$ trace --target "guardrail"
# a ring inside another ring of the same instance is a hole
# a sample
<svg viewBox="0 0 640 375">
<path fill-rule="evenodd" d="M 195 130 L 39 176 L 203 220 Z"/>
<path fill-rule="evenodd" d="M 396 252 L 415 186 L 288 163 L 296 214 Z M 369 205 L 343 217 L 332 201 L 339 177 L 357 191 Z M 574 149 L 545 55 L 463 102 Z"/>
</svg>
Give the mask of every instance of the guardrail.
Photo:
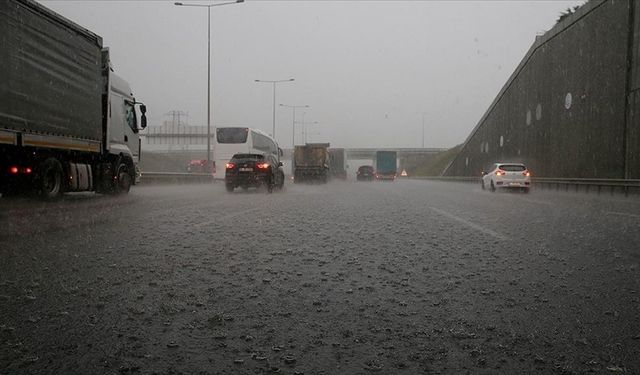
<svg viewBox="0 0 640 375">
<path fill-rule="evenodd" d="M 213 183 L 215 180 L 213 175 L 204 173 L 185 173 L 163 172 L 142 172 L 140 183 L 143 184 L 153 184 L 162 183 L 166 184 L 179 183 Z"/>
<path fill-rule="evenodd" d="M 542 190 L 547 189 L 563 190 L 566 191 L 573 190 L 577 192 L 582 190 L 586 192 L 595 191 L 600 194 L 604 189 L 608 191 L 613 195 L 616 191 L 623 193 L 626 197 L 631 193 L 640 193 L 640 179 L 601 179 L 579 178 L 560 178 L 538 177 L 532 177 L 532 185 Z M 444 176 L 422 177 L 416 176 L 409 179 L 416 179 L 457 182 L 480 183 L 481 177 L 453 177 Z"/>
<path fill-rule="evenodd" d="M 413 176 L 411 177 L 407 177 L 408 179 L 429 180 L 443 181 L 458 182 L 464 182 L 473 183 L 475 182 L 480 183 L 480 177 L 467 177 L 461 176 L 457 177 L 451 176 Z M 404 176 L 400 178 L 405 178 Z"/>
<path fill-rule="evenodd" d="M 548 188 L 559 190 L 562 188 L 568 192 L 571 186 L 577 192 L 582 188 L 587 192 L 593 189 L 600 193 L 605 189 L 609 190 L 612 195 L 617 191 L 623 192 L 625 196 L 628 196 L 630 192 L 640 192 L 640 180 L 634 179 L 597 179 L 575 178 L 548 178 L 538 177 L 531 180 L 536 186 L 540 186 L 541 189 Z"/>
</svg>

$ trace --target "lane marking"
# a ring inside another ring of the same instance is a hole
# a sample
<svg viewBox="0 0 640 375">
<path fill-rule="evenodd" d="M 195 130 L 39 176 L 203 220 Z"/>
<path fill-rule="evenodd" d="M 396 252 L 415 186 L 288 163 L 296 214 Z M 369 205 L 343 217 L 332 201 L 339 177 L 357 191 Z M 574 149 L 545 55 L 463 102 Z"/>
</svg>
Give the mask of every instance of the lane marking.
<svg viewBox="0 0 640 375">
<path fill-rule="evenodd" d="M 621 212 L 613 211 L 607 211 L 606 213 L 608 214 L 620 216 L 627 217 L 636 218 L 640 218 L 640 215 L 633 214 Z"/>
<path fill-rule="evenodd" d="M 458 222 L 493 237 L 502 240 L 508 240 L 508 238 L 503 235 L 492 230 L 479 225 L 454 215 L 446 211 L 433 207 L 428 207 L 432 210 L 440 214 Z"/>
<path fill-rule="evenodd" d="M 256 207 L 254 208 L 253 208 L 225 215 L 219 216 L 214 219 L 209 221 L 196 224 L 193 226 L 199 227 L 213 224 L 221 220 L 233 218 L 239 216 L 263 209 L 263 207 Z"/>
</svg>

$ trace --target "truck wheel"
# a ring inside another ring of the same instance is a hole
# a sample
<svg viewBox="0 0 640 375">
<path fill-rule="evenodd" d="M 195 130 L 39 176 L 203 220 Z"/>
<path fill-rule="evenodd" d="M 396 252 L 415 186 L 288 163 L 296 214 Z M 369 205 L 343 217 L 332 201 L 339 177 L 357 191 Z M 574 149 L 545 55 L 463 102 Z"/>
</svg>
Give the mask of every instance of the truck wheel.
<svg viewBox="0 0 640 375">
<path fill-rule="evenodd" d="M 40 196 L 45 199 L 54 199 L 60 196 L 63 191 L 63 171 L 61 163 L 55 157 L 50 157 L 43 162 L 39 167 L 40 168 L 38 180 L 38 191 Z"/>
<path fill-rule="evenodd" d="M 114 181 L 114 194 L 125 194 L 129 192 L 132 184 L 132 181 L 128 166 L 124 162 L 120 162 L 116 170 L 116 181 Z"/>
</svg>

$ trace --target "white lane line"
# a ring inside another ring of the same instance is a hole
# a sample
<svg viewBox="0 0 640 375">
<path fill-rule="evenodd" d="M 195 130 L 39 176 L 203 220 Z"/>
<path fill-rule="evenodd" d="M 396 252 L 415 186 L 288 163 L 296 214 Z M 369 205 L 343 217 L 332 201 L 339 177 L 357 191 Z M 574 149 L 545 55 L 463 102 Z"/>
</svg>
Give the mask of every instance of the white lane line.
<svg viewBox="0 0 640 375">
<path fill-rule="evenodd" d="M 486 234 L 501 240 L 508 240 L 508 238 L 503 235 L 492 230 L 484 227 L 454 215 L 450 213 L 440 209 L 433 207 L 428 207 L 432 210 L 440 214 L 467 226 Z"/>
<path fill-rule="evenodd" d="M 233 218 L 239 216 L 247 214 L 252 212 L 257 211 L 262 209 L 262 207 L 256 207 L 254 208 L 232 213 L 225 215 L 218 216 L 214 219 L 209 221 L 196 224 L 194 226 L 199 227 L 213 224 L 220 221 L 220 220 Z"/>
<path fill-rule="evenodd" d="M 640 215 L 633 214 L 621 212 L 611 211 L 607 211 L 606 213 L 608 214 L 620 216 L 636 218 L 640 218 Z"/>
</svg>

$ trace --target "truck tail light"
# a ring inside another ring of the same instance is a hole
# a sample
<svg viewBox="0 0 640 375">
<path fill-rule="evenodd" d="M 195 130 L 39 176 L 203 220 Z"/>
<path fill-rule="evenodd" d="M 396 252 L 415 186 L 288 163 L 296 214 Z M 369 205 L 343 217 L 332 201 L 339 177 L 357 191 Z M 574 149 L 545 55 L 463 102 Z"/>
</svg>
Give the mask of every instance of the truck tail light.
<svg viewBox="0 0 640 375">
<path fill-rule="evenodd" d="M 32 173 L 32 169 L 31 167 L 28 167 L 24 168 L 24 173 L 26 174 L 30 174 Z"/>
<path fill-rule="evenodd" d="M 17 174 L 19 172 L 19 168 L 17 166 L 13 166 L 9 168 L 9 172 L 12 174 Z"/>
</svg>

